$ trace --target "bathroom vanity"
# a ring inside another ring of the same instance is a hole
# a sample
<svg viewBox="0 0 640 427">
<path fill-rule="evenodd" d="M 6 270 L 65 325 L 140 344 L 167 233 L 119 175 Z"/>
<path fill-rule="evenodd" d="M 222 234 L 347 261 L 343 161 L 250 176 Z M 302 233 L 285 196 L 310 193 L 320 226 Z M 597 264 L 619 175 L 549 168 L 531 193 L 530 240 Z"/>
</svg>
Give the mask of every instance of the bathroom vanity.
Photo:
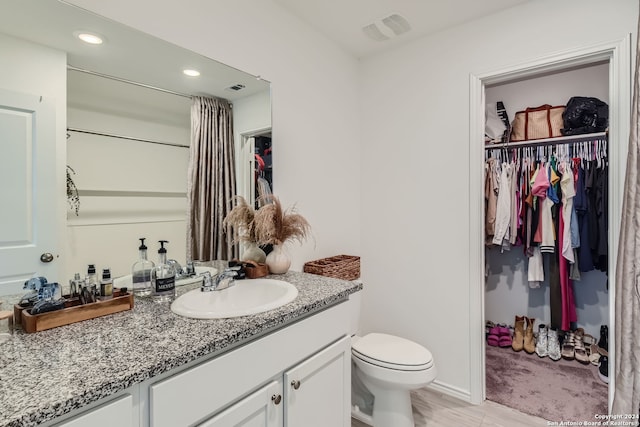
<svg viewBox="0 0 640 427">
<path fill-rule="evenodd" d="M 298 297 L 290 303 L 265 313 L 228 319 L 200 320 L 185 318 L 172 313 L 168 304 L 157 304 L 149 300 L 137 299 L 133 310 L 33 334 L 16 333 L 11 341 L 0 348 L 0 379 L 4 385 L 0 397 L 0 426 L 112 426 L 153 427 L 246 425 L 255 426 L 350 426 L 350 372 L 351 366 L 349 331 L 351 314 L 348 302 L 349 295 L 362 289 L 362 284 L 296 272 L 273 277 L 294 284 L 298 290 Z M 191 290 L 196 284 L 177 289 L 179 294 Z"/>
</svg>

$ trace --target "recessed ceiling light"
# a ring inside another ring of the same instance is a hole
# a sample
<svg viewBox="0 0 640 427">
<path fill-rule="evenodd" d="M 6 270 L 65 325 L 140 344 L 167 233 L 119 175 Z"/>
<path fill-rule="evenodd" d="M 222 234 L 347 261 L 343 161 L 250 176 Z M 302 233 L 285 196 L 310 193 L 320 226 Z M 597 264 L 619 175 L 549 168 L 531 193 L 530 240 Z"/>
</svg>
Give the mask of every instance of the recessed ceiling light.
<svg viewBox="0 0 640 427">
<path fill-rule="evenodd" d="M 192 77 L 196 77 L 200 75 L 200 72 L 196 70 L 192 69 L 184 69 L 183 72 L 186 75 Z"/>
<path fill-rule="evenodd" d="M 94 33 L 86 32 L 82 31 L 78 31 L 73 34 L 81 40 L 89 44 L 91 44 L 98 45 L 103 43 L 104 39 L 100 36 Z"/>
</svg>

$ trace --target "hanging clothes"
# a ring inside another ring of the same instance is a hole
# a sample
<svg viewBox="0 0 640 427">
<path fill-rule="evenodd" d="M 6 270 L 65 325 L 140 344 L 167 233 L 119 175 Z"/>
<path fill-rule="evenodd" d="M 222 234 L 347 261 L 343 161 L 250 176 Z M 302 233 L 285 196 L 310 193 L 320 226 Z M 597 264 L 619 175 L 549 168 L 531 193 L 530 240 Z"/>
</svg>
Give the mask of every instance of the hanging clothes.
<svg viewBox="0 0 640 427">
<path fill-rule="evenodd" d="M 608 167 L 605 152 L 597 141 L 570 145 L 495 150 L 487 156 L 485 168 L 485 182 L 486 244 L 500 246 L 503 251 L 513 246 L 521 246 L 527 259 L 527 281 L 530 288 L 540 287 L 546 280 L 550 287 L 551 326 L 564 330 L 571 330 L 571 324 L 577 321 L 577 313 L 575 305 L 575 281 L 580 280 L 582 273 L 595 269 L 607 272 L 608 248 Z M 548 271 L 544 271 L 544 257 L 548 259 Z"/>
</svg>

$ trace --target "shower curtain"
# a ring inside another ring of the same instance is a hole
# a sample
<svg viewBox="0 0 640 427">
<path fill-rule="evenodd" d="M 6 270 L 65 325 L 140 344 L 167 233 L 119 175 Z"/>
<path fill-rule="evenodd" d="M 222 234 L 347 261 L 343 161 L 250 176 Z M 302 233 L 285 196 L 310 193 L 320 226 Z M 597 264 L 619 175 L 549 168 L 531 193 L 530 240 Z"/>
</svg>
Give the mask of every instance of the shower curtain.
<svg viewBox="0 0 640 427">
<path fill-rule="evenodd" d="M 187 243 L 187 259 L 204 261 L 213 260 L 227 260 L 238 258 L 238 247 L 230 242 L 231 232 L 223 227 L 223 220 L 231 208 L 231 200 L 236 193 L 233 123 L 231 105 L 227 100 L 201 97 L 194 97 L 191 109 L 191 140 L 187 190 L 188 198 Z"/>
<path fill-rule="evenodd" d="M 640 199 L 639 195 L 640 181 L 638 158 L 640 147 L 638 139 L 640 128 L 640 80 L 640 44 L 637 44 L 636 61 L 628 157 L 627 161 L 617 266 L 616 270 L 615 339 L 616 356 L 615 361 L 615 387 L 612 414 L 638 414 L 640 410 L 640 296 L 639 292 L 640 272 Z M 638 42 L 640 40 L 640 18 L 639 20 Z"/>
</svg>

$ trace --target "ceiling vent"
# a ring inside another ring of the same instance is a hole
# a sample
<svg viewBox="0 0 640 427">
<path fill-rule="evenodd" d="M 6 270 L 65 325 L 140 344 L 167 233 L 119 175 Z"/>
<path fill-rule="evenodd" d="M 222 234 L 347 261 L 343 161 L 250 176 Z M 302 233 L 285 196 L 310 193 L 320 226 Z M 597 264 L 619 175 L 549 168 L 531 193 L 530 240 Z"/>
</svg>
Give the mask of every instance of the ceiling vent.
<svg viewBox="0 0 640 427">
<path fill-rule="evenodd" d="M 362 29 L 365 34 L 366 35 L 373 40 L 378 41 L 384 41 L 400 35 L 409 31 L 411 27 L 407 20 L 402 16 L 398 14 L 393 14 L 375 22 L 365 26 Z"/>
<path fill-rule="evenodd" d="M 228 87 L 227 90 L 238 91 L 239 91 L 245 88 L 245 85 L 241 84 L 235 84 L 235 85 Z"/>
</svg>

